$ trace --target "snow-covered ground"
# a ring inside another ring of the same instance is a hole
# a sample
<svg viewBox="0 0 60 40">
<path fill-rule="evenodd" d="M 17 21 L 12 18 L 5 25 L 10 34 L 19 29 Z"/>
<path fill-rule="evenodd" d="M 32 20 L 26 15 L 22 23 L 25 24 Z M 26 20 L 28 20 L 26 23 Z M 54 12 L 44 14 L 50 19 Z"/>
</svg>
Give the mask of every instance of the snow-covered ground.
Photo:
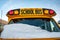
<svg viewBox="0 0 60 40">
<path fill-rule="evenodd" d="M 1 38 L 53 38 L 60 37 L 60 32 L 49 32 L 45 30 L 43 30 L 39 27 L 29 25 L 25 24 L 12 24 L 4 26 L 4 30 L 1 35 Z"/>
</svg>

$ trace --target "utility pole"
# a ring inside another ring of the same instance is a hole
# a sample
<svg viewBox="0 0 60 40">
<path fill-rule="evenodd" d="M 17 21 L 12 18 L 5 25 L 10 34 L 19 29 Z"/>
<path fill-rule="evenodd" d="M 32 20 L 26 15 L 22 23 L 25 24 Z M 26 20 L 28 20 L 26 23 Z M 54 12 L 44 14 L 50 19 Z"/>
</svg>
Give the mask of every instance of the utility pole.
<svg viewBox="0 0 60 40">
<path fill-rule="evenodd" d="M 1 11 L 1 26 L 2 24 L 2 9 Z"/>
<path fill-rule="evenodd" d="M 2 9 L 1 11 L 1 20 L 2 18 Z"/>
<path fill-rule="evenodd" d="M 2 27 L 2 15 L 3 11 L 1 9 L 1 29 Z"/>
<path fill-rule="evenodd" d="M 2 26 L 2 9 L 1 12 L 1 19 L 0 30 L 0 35 L 1 37 Z"/>
</svg>

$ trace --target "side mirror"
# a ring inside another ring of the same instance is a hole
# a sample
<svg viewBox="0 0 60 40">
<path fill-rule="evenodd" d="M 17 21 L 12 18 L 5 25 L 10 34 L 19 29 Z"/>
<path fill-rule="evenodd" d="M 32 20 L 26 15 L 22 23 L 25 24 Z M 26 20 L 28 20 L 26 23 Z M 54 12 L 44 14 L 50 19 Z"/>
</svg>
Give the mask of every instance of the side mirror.
<svg viewBox="0 0 60 40">
<path fill-rule="evenodd" d="M 59 26 L 60 28 L 60 24 L 58 24 Z"/>
<path fill-rule="evenodd" d="M 0 25 L 0 34 L 3 30 L 3 26 Z"/>
<path fill-rule="evenodd" d="M 60 24 L 60 21 L 58 21 L 58 24 Z"/>
<path fill-rule="evenodd" d="M 58 22 L 59 27 L 60 29 L 60 19 Z"/>
</svg>

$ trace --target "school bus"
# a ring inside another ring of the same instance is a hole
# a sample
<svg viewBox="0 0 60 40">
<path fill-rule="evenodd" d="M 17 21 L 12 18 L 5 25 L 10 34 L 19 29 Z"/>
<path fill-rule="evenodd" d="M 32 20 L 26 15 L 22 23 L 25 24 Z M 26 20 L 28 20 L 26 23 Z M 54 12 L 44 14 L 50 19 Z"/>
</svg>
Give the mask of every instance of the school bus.
<svg viewBox="0 0 60 40">
<path fill-rule="evenodd" d="M 46 31 L 53 32 L 60 32 L 60 29 L 58 25 L 54 19 L 51 17 L 53 17 L 57 14 L 56 13 L 54 10 L 45 8 L 19 8 L 21 9 L 16 9 L 8 11 L 7 15 L 9 24 L 18 23 L 22 23 L 36 26 L 41 26 L 41 29 L 48 30 Z M 59 40 L 60 38 L 60 37 L 58 38 L 40 38 L 26 39 L 21 39 L 22 40 L 41 40 L 39 39 L 44 40 Z M 10 39 L 5 39 L 6 40 L 10 40 Z M 11 39 L 12 40 L 14 40 L 15 39 Z M 16 40 L 19 40 L 19 39 L 16 39 Z M 31 22 L 32 22 L 32 23 L 31 24 Z"/>
</svg>

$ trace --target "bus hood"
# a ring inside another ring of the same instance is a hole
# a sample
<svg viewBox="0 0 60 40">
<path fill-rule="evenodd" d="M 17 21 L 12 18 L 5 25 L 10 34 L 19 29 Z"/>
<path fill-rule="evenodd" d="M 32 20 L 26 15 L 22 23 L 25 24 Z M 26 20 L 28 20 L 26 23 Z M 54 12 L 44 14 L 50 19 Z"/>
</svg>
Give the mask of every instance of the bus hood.
<svg viewBox="0 0 60 40">
<path fill-rule="evenodd" d="M 49 32 L 45 30 L 44 30 L 39 27 L 34 26 L 25 24 L 8 24 L 10 25 L 5 25 L 4 28 L 3 32 L 1 34 L 1 38 L 60 38 L 60 32 Z"/>
</svg>

